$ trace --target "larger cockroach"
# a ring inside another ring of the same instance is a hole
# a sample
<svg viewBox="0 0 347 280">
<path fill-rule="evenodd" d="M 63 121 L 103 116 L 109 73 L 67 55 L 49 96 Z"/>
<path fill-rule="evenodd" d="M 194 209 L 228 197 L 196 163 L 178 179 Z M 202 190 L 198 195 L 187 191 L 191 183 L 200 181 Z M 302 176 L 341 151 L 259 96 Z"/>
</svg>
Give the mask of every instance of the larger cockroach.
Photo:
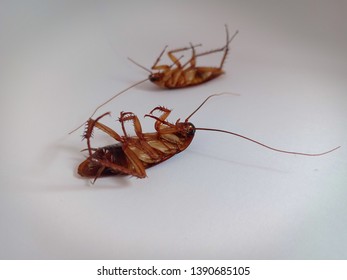
<svg viewBox="0 0 347 280">
<path fill-rule="evenodd" d="M 119 92 L 101 104 L 95 109 L 90 118 L 94 116 L 99 109 L 114 99 L 130 89 L 149 80 L 160 87 L 170 89 L 175 89 L 194 86 L 207 82 L 223 74 L 224 73 L 223 68 L 229 49 L 229 44 L 237 34 L 237 30 L 231 38 L 230 38 L 227 25 L 225 25 L 226 35 L 226 43 L 223 47 L 216 49 L 196 54 L 195 48 L 202 45 L 195 45 L 191 44 L 187 47 L 176 49 L 166 52 L 172 63 L 171 65 L 158 65 L 160 60 L 165 52 L 168 46 L 166 46 L 154 63 L 151 68 L 154 72 L 141 65 L 129 58 L 128 59 L 143 69 L 149 72 L 150 74 L 147 78 L 136 83 Z M 197 66 L 197 57 L 203 56 L 220 52 L 224 52 L 219 67 L 207 67 Z M 180 52 L 186 51 L 191 49 L 192 53 L 190 60 L 183 64 L 180 61 L 183 56 L 178 58 L 173 54 Z M 80 128 L 83 124 L 78 127 L 69 133 L 70 134 Z"/>
<path fill-rule="evenodd" d="M 121 112 L 119 120 L 123 131 L 123 137 L 112 129 L 100 122 L 102 118 L 109 114 L 108 112 L 95 119 L 88 119 L 85 132 L 83 136 L 87 142 L 87 149 L 89 156 L 78 166 L 78 173 L 82 176 L 96 179 L 100 177 L 112 175 L 130 175 L 142 178 L 146 177 L 146 169 L 163 162 L 175 155 L 183 151 L 189 146 L 193 139 L 196 131 L 201 130 L 218 132 L 230 134 L 247 140 L 272 150 L 279 152 L 298 155 L 311 156 L 320 156 L 331 152 L 339 148 L 338 147 L 322 153 L 313 154 L 297 152 L 287 151 L 274 148 L 242 135 L 232 132 L 224 130 L 211 128 L 196 128 L 189 120 L 209 99 L 222 94 L 214 94 L 206 98 L 197 109 L 186 118 L 183 122 L 179 119 L 174 123 L 170 123 L 167 119 L 171 111 L 164 107 L 155 107 L 149 114 L 144 115 L 155 120 L 154 128 L 156 132 L 148 133 L 143 133 L 140 122 L 136 115 L 130 112 Z M 90 141 L 95 128 L 100 129 L 119 143 L 99 148 L 92 148 Z M 133 123 L 136 136 L 129 136 L 124 124 L 127 120 Z M 158 117 L 152 114 L 157 111 L 161 113 Z"/>
</svg>

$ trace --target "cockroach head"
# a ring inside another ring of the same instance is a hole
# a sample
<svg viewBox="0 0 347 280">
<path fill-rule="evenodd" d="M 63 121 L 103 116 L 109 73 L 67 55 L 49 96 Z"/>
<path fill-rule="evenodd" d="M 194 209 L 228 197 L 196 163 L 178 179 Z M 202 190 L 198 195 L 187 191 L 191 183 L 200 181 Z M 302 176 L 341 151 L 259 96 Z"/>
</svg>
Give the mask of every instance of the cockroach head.
<svg viewBox="0 0 347 280">
<path fill-rule="evenodd" d="M 187 124 L 186 122 L 186 127 L 187 135 L 190 136 L 194 136 L 196 129 L 194 125 L 192 123 L 188 122 Z"/>
<path fill-rule="evenodd" d="M 196 129 L 194 125 L 192 123 L 188 122 L 178 122 L 177 121 L 176 126 L 183 135 L 192 136 L 194 136 Z"/>
<path fill-rule="evenodd" d="M 160 82 L 163 78 L 164 74 L 160 72 L 156 72 L 158 73 L 151 73 L 148 77 L 149 80 L 154 83 Z"/>
</svg>

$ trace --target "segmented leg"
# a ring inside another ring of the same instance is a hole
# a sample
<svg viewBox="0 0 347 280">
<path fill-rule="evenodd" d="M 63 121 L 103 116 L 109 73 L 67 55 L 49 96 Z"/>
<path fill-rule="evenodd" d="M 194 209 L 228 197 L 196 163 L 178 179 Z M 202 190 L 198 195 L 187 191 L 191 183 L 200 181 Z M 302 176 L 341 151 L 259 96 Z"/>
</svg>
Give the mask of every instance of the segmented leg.
<svg viewBox="0 0 347 280">
<path fill-rule="evenodd" d="M 150 117 L 156 120 L 155 124 L 154 125 L 156 131 L 158 132 L 161 130 L 161 126 L 162 124 L 166 125 L 170 127 L 175 127 L 174 125 L 166 121 L 171 112 L 172 111 L 162 106 L 157 106 L 159 107 L 155 107 L 150 113 L 145 115 L 145 117 Z M 158 111 L 162 112 L 162 114 L 158 117 L 154 116 L 153 113 L 153 112 Z"/>
<path fill-rule="evenodd" d="M 142 178 L 146 177 L 145 169 L 142 163 L 138 158 L 135 153 L 130 150 L 127 143 L 126 139 L 107 126 L 99 122 L 100 119 L 109 114 L 110 113 L 105 113 L 99 117 L 94 120 L 90 118 L 87 123 L 86 131 L 83 136 L 87 141 L 88 150 L 89 154 L 89 160 L 94 161 L 101 165 L 95 177 L 93 183 L 101 174 L 105 168 L 109 168 L 116 171 Z M 99 128 L 111 137 L 123 144 L 123 150 L 127 157 L 130 162 L 133 169 L 122 166 L 108 160 L 101 158 L 97 158 L 93 157 L 92 151 L 96 151 L 98 149 L 91 148 L 90 141 L 94 128 L 95 127 Z"/>
<path fill-rule="evenodd" d="M 157 65 L 159 62 L 161 58 L 166 50 L 168 46 L 166 45 L 163 50 L 158 57 L 151 68 L 152 69 L 156 69 Z"/>
<path fill-rule="evenodd" d="M 124 124 L 125 121 L 129 121 L 133 122 L 134 130 L 138 138 L 138 142 L 134 141 L 130 142 L 133 147 L 137 147 L 140 151 L 141 150 L 147 154 L 153 159 L 158 159 L 160 155 L 149 145 L 145 138 L 143 132 L 142 134 L 142 129 L 141 124 L 137 116 L 135 115 L 131 112 L 121 112 L 121 116 L 119 119 L 120 122 L 124 133 L 126 136 L 126 132 Z"/>
<path fill-rule="evenodd" d="M 196 57 L 195 46 L 190 43 L 191 47 L 190 47 L 192 50 L 192 54 L 191 59 L 184 64 L 182 68 L 183 68 L 187 65 L 188 65 L 189 63 L 191 68 L 195 68 L 196 64 Z"/>
<path fill-rule="evenodd" d="M 182 66 L 180 62 L 179 63 L 179 59 L 175 58 L 177 57 L 172 54 L 174 53 L 188 50 L 191 48 L 189 47 L 183 47 L 185 48 L 176 49 L 168 52 L 168 55 L 171 60 L 173 63 L 173 64 L 177 66 L 177 68 L 182 68 Z"/>
<path fill-rule="evenodd" d="M 184 66 L 188 64 L 190 61 L 194 60 L 195 63 L 195 53 L 194 48 L 197 47 L 201 46 L 201 44 L 199 44 L 195 45 L 195 46 L 190 43 L 190 47 L 186 47 L 173 50 L 167 53 L 169 57 L 173 62 L 175 66 L 176 64 L 177 68 L 184 68 Z M 173 55 L 173 53 L 185 51 L 190 50 L 188 49 L 192 49 L 193 50 L 193 54 L 190 60 L 183 66 L 181 65 L 179 61 L 182 56 L 178 59 Z"/>
<path fill-rule="evenodd" d="M 164 49 L 151 68 L 151 69 L 156 70 L 164 70 L 162 71 L 169 70 L 172 66 L 176 65 L 177 68 L 182 68 L 182 66 L 180 62 L 179 62 L 183 55 L 178 58 L 177 57 L 173 55 L 173 53 L 185 51 L 190 49 L 193 47 L 198 47 L 202 45 L 200 44 L 198 44 L 193 46 L 175 49 L 168 52 L 168 55 L 173 64 L 169 66 L 167 65 L 157 65 L 159 62 L 161 58 L 167 47 L 167 45 Z"/>
<path fill-rule="evenodd" d="M 227 25 L 225 25 L 226 33 L 226 45 L 220 48 L 197 54 L 196 53 L 196 57 L 202 56 L 218 52 L 224 51 L 224 52 L 220 65 L 219 69 L 222 69 L 226 58 L 229 50 L 229 45 L 230 43 L 235 37 L 238 33 L 238 31 L 235 32 L 233 36 L 229 39 L 229 33 Z"/>
<path fill-rule="evenodd" d="M 123 133 L 125 137 L 129 137 L 128 136 L 127 132 L 125 128 L 125 124 L 123 124 L 127 121 L 131 121 L 133 122 L 136 134 L 139 132 L 141 132 L 142 135 L 142 129 L 138 119 L 132 112 L 121 112 L 120 114 L 119 121 L 121 124 L 121 128 L 122 126 Z M 136 118 L 136 123 L 135 121 Z"/>
<path fill-rule="evenodd" d="M 91 148 L 90 139 L 92 137 L 93 133 L 94 127 L 96 127 L 102 130 L 116 140 L 121 142 L 121 137 L 114 131 L 110 128 L 98 122 L 101 118 L 105 117 L 105 116 L 111 114 L 108 112 L 100 116 L 94 120 L 93 119 L 89 119 L 87 122 L 85 131 L 83 135 L 83 140 L 84 138 L 87 140 L 87 144 L 89 155 L 92 156 L 92 151 L 93 149 Z"/>
<path fill-rule="evenodd" d="M 143 164 L 138 158 L 134 152 L 129 149 L 129 147 L 125 147 L 123 150 L 131 164 L 129 165 L 133 167 L 134 168 L 128 168 L 117 164 L 110 161 L 101 159 L 96 161 L 104 167 L 110 168 L 111 169 L 115 171 L 119 171 L 123 173 L 141 178 L 145 178 L 146 176 L 145 168 Z"/>
<path fill-rule="evenodd" d="M 103 166 L 99 168 L 92 182 L 92 184 L 94 184 L 98 178 L 99 178 L 102 173 L 106 168 L 107 167 Z"/>
</svg>

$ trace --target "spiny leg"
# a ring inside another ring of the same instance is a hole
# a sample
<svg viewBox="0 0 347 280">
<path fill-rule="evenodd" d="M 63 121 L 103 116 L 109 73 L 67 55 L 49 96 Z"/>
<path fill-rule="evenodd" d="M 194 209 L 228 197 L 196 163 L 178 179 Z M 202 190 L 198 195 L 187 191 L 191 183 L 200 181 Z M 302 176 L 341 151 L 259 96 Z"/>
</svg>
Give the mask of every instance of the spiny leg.
<svg viewBox="0 0 347 280">
<path fill-rule="evenodd" d="M 226 33 L 226 45 L 220 48 L 216 49 L 201 53 L 197 54 L 196 53 L 196 57 L 207 55 L 218 52 L 224 51 L 223 57 L 222 58 L 221 63 L 219 68 L 222 69 L 223 66 L 229 50 L 229 45 L 230 43 L 235 37 L 238 33 L 238 30 L 235 32 L 233 36 L 229 39 L 229 34 L 228 30 L 227 25 L 225 25 Z"/>
<path fill-rule="evenodd" d="M 143 137 L 142 128 L 139 120 L 138 117 L 131 112 L 121 112 L 120 116 L 119 121 L 121 124 L 123 132 L 126 138 L 127 137 L 128 137 L 125 127 L 125 124 L 123 124 L 127 121 L 132 121 L 134 126 L 134 129 L 136 134 L 139 138 Z"/>
<path fill-rule="evenodd" d="M 112 129 L 105 125 L 99 122 L 96 122 L 95 125 L 95 127 L 99 128 L 101 130 L 106 133 L 111 137 L 117 141 L 122 142 L 123 142 L 123 140 L 121 136 Z"/>
<path fill-rule="evenodd" d="M 91 162 L 95 161 L 100 167 L 97 171 L 93 181 L 92 183 L 94 184 L 96 180 L 100 177 L 105 168 L 109 167 L 114 170 L 123 172 L 127 171 L 124 167 L 120 166 L 119 165 L 116 169 L 116 164 L 112 165 L 114 166 L 109 166 L 111 162 L 102 158 L 95 157 L 92 153 L 93 152 L 97 152 L 98 150 L 99 149 L 91 148 L 90 141 L 94 128 L 96 127 L 100 129 L 111 137 L 120 142 L 123 142 L 123 140 L 119 134 L 118 134 L 113 130 L 107 126 L 99 122 L 99 120 L 107 115 L 111 114 L 109 112 L 100 116 L 94 120 L 93 119 L 89 119 L 87 123 L 86 131 L 84 134 L 84 138 L 86 138 L 87 142 L 88 149 L 87 149 L 89 153 L 89 159 Z"/>
<path fill-rule="evenodd" d="M 143 135 L 141 124 L 137 116 L 130 112 L 123 112 L 122 111 L 120 120 L 125 136 L 126 134 L 124 123 L 126 121 L 131 121 L 133 124 L 136 135 L 138 137 L 138 141 L 132 141 L 131 144 L 134 148 L 135 147 L 144 152 L 153 159 L 157 159 L 159 158 L 159 154 L 149 145 L 145 138 L 144 133 Z"/>
<path fill-rule="evenodd" d="M 160 131 L 160 127 L 162 124 L 166 125 L 170 127 L 174 127 L 174 125 L 166 121 L 171 112 L 172 111 L 162 106 L 157 106 L 159 107 L 155 107 L 150 113 L 145 115 L 145 117 L 150 117 L 156 120 L 155 124 L 154 126 L 156 131 L 158 132 Z M 158 117 L 154 116 L 153 117 L 153 112 L 155 111 L 159 111 L 163 113 Z"/>
<path fill-rule="evenodd" d="M 129 147 L 124 147 L 123 150 L 131 164 L 132 167 L 133 165 L 133 169 L 126 167 L 120 165 L 115 163 L 108 160 L 104 160 L 104 159 L 97 160 L 97 162 L 103 166 L 112 170 L 126 174 L 135 176 L 139 178 L 143 178 L 146 177 L 145 166 L 144 168 L 143 164 L 138 158 L 135 153 L 130 150 Z"/>
<path fill-rule="evenodd" d="M 124 137 L 122 137 L 114 131 L 108 127 L 96 121 L 102 117 L 101 115 L 95 122 L 94 120 L 94 125 L 106 133 L 113 138 L 122 143 L 122 148 L 127 157 L 128 160 L 133 168 L 126 167 L 118 164 L 104 157 L 99 157 L 101 158 L 90 156 L 90 160 L 95 162 L 101 165 L 94 179 L 94 182 L 101 174 L 106 167 L 117 172 L 120 172 L 125 174 L 132 175 L 137 177 L 142 178 L 146 177 L 145 168 L 142 163 L 138 158 L 136 154 L 129 148 L 129 143 L 126 137 Z M 131 120 L 134 118 L 136 118 L 139 124 L 139 122 L 136 116 L 129 112 L 121 112 L 121 122 L 123 127 L 123 131 L 126 136 L 126 132 L 122 122 L 126 121 L 127 119 Z M 134 122 L 134 126 L 136 126 L 135 131 L 137 130 L 137 135 L 141 135 L 141 126 L 139 128 Z"/>
<path fill-rule="evenodd" d="M 168 55 L 171 60 L 173 63 L 173 64 L 169 66 L 167 65 L 159 65 L 158 67 L 158 64 L 160 60 L 168 46 L 165 46 L 164 50 L 161 53 L 151 68 L 151 69 L 156 70 L 164 70 L 164 71 L 169 69 L 173 66 L 175 65 L 179 68 L 181 68 L 181 65 L 179 61 L 183 56 L 183 55 L 178 58 L 176 58 L 173 54 L 173 53 L 178 52 L 189 50 L 191 47 L 187 47 L 176 49 L 173 50 L 168 52 Z M 202 45 L 200 44 L 198 44 L 193 47 L 198 47 Z"/>
<path fill-rule="evenodd" d="M 188 65 L 189 63 L 191 68 L 195 68 L 196 64 L 196 54 L 194 45 L 191 44 L 193 43 L 190 43 L 191 47 L 190 47 L 192 50 L 192 55 L 190 60 L 185 63 L 182 67 L 183 68 L 187 65 Z"/>
<path fill-rule="evenodd" d="M 173 61 L 173 65 L 176 65 L 178 69 L 179 68 L 183 68 L 179 61 L 181 57 L 178 60 L 173 54 L 173 53 L 185 51 L 191 49 L 194 51 L 194 48 L 197 47 L 201 46 L 201 44 L 198 44 L 194 46 L 190 43 L 190 47 L 186 47 L 173 50 L 168 52 L 168 54 L 169 58 Z M 187 64 L 186 62 L 185 66 Z M 188 62 L 189 63 L 191 60 Z"/>
<path fill-rule="evenodd" d="M 93 119 L 89 119 L 86 124 L 86 128 L 82 138 L 87 140 L 87 144 L 88 150 L 90 157 L 92 156 L 92 151 L 93 149 L 91 148 L 90 139 L 92 137 L 93 133 L 94 127 L 97 127 L 101 129 L 100 126 L 101 125 L 98 121 L 105 116 L 111 114 L 108 112 L 106 113 L 105 113 L 94 120 Z M 113 130 L 105 126 L 106 130 L 108 130 L 113 131 Z M 107 134 L 108 132 L 104 130 Z M 102 126 L 104 126 L 103 124 Z"/>
<path fill-rule="evenodd" d="M 94 184 L 98 178 L 99 178 L 102 173 L 106 168 L 103 164 L 98 170 L 92 182 L 92 184 Z"/>
<path fill-rule="evenodd" d="M 234 38 L 237 34 L 238 32 L 238 30 L 235 32 L 231 39 L 229 39 L 229 34 L 227 25 L 225 25 L 226 33 L 226 41 L 228 42 L 226 42 L 224 54 L 221 61 L 220 66 L 219 68 L 222 69 L 228 53 L 229 51 L 229 45 L 230 43 Z"/>
<path fill-rule="evenodd" d="M 113 130 L 107 126 L 99 122 L 100 119 L 111 113 L 108 112 L 104 114 L 95 119 L 96 120 L 90 119 L 88 120 L 87 125 L 86 131 L 83 136 L 87 141 L 88 151 L 91 158 L 92 156 L 92 151 L 95 151 L 95 148 L 91 148 L 90 141 L 95 126 L 107 134 L 114 139 L 120 142 L 124 142 L 123 141 L 122 137 Z"/>
<path fill-rule="evenodd" d="M 87 127 L 84 136 L 87 139 L 89 155 L 89 159 L 91 162 L 95 161 L 98 165 L 102 166 L 98 170 L 95 176 L 93 183 L 100 177 L 105 168 L 109 168 L 115 171 L 124 173 L 125 174 L 132 175 L 137 177 L 142 178 L 146 177 L 145 168 L 142 163 L 138 158 L 136 154 L 130 149 L 127 141 L 109 127 L 99 122 L 100 119 L 109 114 L 110 113 L 105 113 L 99 117 L 94 120 L 90 118 L 87 123 Z M 128 168 L 113 162 L 103 157 L 94 157 L 91 151 L 97 151 L 98 149 L 91 148 L 90 144 L 90 140 L 94 127 L 96 127 L 100 129 L 116 140 L 123 143 L 123 150 L 127 157 L 133 168 Z M 142 131 L 138 131 L 139 136 Z"/>
<path fill-rule="evenodd" d="M 236 32 L 230 40 L 229 37 L 229 32 L 227 26 L 228 25 L 225 25 L 226 33 L 226 43 L 223 47 L 215 49 L 201 53 L 197 54 L 196 57 L 201 56 L 207 55 L 213 53 L 223 51 L 226 49 L 228 49 L 229 44 L 234 37 L 235 37 L 238 32 L 237 30 Z"/>
<path fill-rule="evenodd" d="M 156 69 L 157 65 L 159 62 L 161 58 L 166 50 L 168 46 L 169 45 L 166 45 L 163 50 L 158 57 L 151 68 L 152 69 Z"/>
<path fill-rule="evenodd" d="M 138 137 L 143 137 L 142 130 L 140 123 L 137 117 L 133 113 L 129 112 L 121 112 L 119 120 L 121 123 L 124 136 L 123 138 L 113 131 L 117 135 L 119 139 L 118 141 L 122 142 L 122 148 L 127 158 L 130 163 L 129 167 L 126 167 L 104 158 L 96 159 L 91 159 L 94 160 L 104 167 L 126 174 L 135 176 L 141 178 L 146 177 L 145 168 L 142 162 L 137 156 L 128 146 L 132 145 L 136 146 L 136 143 L 130 143 L 125 129 L 124 122 L 130 120 L 128 121 L 133 121 L 134 127 L 135 127 L 135 131 Z M 113 133 L 109 134 L 111 129 L 101 124 L 100 123 L 102 131 L 103 129 L 107 133 L 113 138 Z M 131 166 L 134 168 L 129 168 Z"/>
<path fill-rule="evenodd" d="M 173 63 L 173 65 L 176 65 L 178 69 L 182 68 L 181 64 L 177 58 L 173 55 L 173 53 L 178 52 L 185 51 L 189 49 L 190 48 L 186 47 L 184 48 L 176 49 L 168 52 L 168 55 L 171 60 Z"/>
</svg>

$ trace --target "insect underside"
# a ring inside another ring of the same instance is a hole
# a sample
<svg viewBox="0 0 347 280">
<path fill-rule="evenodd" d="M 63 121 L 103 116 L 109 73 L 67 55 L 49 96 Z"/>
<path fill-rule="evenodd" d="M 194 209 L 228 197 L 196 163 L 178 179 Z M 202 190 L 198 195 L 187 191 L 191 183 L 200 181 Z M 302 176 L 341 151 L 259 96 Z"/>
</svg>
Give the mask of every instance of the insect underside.
<svg viewBox="0 0 347 280">
<path fill-rule="evenodd" d="M 237 30 L 230 39 L 227 26 L 225 26 L 226 32 L 226 43 L 223 47 L 216 49 L 200 53 L 196 53 L 195 48 L 201 46 L 201 44 L 197 45 L 190 44 L 190 47 L 179 48 L 167 52 L 168 57 L 172 61 L 172 65 L 158 65 L 161 58 L 166 51 L 167 45 L 156 60 L 151 69 L 159 72 L 153 72 L 130 59 L 133 62 L 150 73 L 148 79 L 160 87 L 170 89 L 174 89 L 188 87 L 198 85 L 209 81 L 223 74 L 223 66 L 229 51 L 229 45 L 238 32 Z M 219 52 L 223 52 L 223 54 L 219 67 L 201 67 L 197 66 L 197 58 Z M 190 59 L 186 63 L 182 64 L 180 61 L 183 55 L 177 58 L 175 54 L 181 52 L 191 50 L 192 54 Z"/>
<path fill-rule="evenodd" d="M 284 153 L 308 156 L 320 156 L 331 152 L 339 148 L 338 147 L 322 153 L 314 154 L 287 151 L 271 147 L 248 137 L 230 131 L 212 128 L 197 128 L 187 120 L 194 114 L 212 97 L 230 93 L 213 94 L 207 97 L 193 113 L 182 122 L 178 119 L 175 123 L 171 123 L 166 120 L 172 111 L 160 106 L 155 108 L 145 116 L 155 120 L 154 127 L 156 131 L 149 133 L 143 133 L 141 125 L 137 116 L 130 112 L 121 112 L 119 119 L 123 134 L 121 135 L 99 121 L 109 113 L 104 114 L 95 119 L 91 119 L 97 110 L 115 98 L 132 88 L 148 80 L 163 88 L 174 89 L 198 85 L 211 80 L 223 74 L 223 66 L 227 57 L 230 43 L 238 32 L 237 30 L 230 39 L 227 26 L 225 26 L 226 34 L 226 43 L 223 47 L 197 54 L 195 48 L 201 46 L 192 44 L 188 47 L 176 49 L 166 52 L 173 65 L 159 65 L 160 60 L 166 50 L 166 46 L 154 63 L 150 70 L 130 59 L 134 63 L 150 73 L 149 77 L 138 82 L 121 91 L 97 107 L 87 122 L 83 137 L 87 142 L 88 157 L 78 166 L 78 173 L 83 177 L 94 178 L 94 182 L 100 177 L 116 175 L 130 175 L 140 178 L 146 178 L 146 169 L 161 163 L 186 149 L 191 143 L 197 130 L 211 131 L 229 134 L 239 137 L 271 150 Z M 115 144 L 97 148 L 91 147 L 91 140 L 95 127 L 115 140 Z M 224 52 L 219 67 L 205 67 L 197 66 L 197 58 L 219 52 Z M 192 54 L 190 59 L 184 63 L 180 61 L 183 56 L 176 57 L 176 53 L 191 50 Z M 135 136 L 128 135 L 125 126 L 125 122 L 130 122 L 134 125 Z M 155 116 L 153 112 L 159 112 L 160 116 Z M 76 131 L 81 125 L 70 133 Z"/>
<path fill-rule="evenodd" d="M 163 162 L 175 155 L 185 150 L 191 143 L 197 130 L 218 132 L 239 137 L 271 150 L 278 152 L 297 155 L 308 156 L 320 156 L 331 152 L 341 147 L 339 146 L 330 150 L 320 153 L 307 153 L 288 151 L 271 147 L 267 145 L 243 135 L 221 129 L 196 127 L 188 120 L 212 97 L 230 93 L 212 94 L 204 100 L 183 122 L 179 119 L 174 123 L 167 122 L 167 119 L 172 110 L 160 106 L 155 108 L 148 114 L 144 117 L 149 117 L 155 120 L 154 127 L 156 132 L 147 133 L 143 133 L 141 125 L 137 116 L 130 112 L 121 112 L 119 120 L 123 134 L 122 136 L 109 127 L 101 123 L 100 120 L 110 113 L 106 113 L 95 119 L 89 119 L 86 125 L 86 129 L 83 136 L 87 142 L 88 157 L 78 166 L 78 173 L 84 177 L 94 178 L 94 182 L 97 178 L 112 175 L 131 175 L 140 178 L 146 178 L 146 169 Z M 99 129 L 118 142 L 117 143 L 99 148 L 92 148 L 91 143 L 91 139 L 95 128 Z M 132 122 L 136 136 L 129 136 L 125 128 L 125 122 Z M 161 113 L 158 117 L 153 114 L 156 110 Z"/>
<path fill-rule="evenodd" d="M 99 177 L 122 174 L 127 175 L 132 175 L 141 178 L 146 177 L 145 169 L 149 168 L 166 160 L 186 149 L 191 142 L 194 136 L 194 126 L 190 123 L 181 123 L 171 124 L 165 120 L 171 111 L 163 107 L 157 107 L 147 116 L 156 119 L 155 126 L 156 132 L 150 133 L 142 133 L 141 125 L 137 117 L 133 113 L 127 112 L 122 112 L 119 119 L 124 135 L 122 136 L 98 121 L 108 113 L 104 114 L 95 120 L 90 119 L 87 123 L 84 137 L 87 141 L 87 148 L 89 155 L 87 159 L 79 165 L 78 172 L 81 176 L 88 177 L 94 177 L 94 181 Z M 117 141 L 119 143 L 99 148 L 92 148 L 90 144 L 90 140 L 95 127 L 101 130 Z M 123 123 L 130 120 L 134 125 L 136 136 L 128 136 Z M 162 115 L 159 118 L 151 114 L 155 111 L 161 111 Z"/>
</svg>

